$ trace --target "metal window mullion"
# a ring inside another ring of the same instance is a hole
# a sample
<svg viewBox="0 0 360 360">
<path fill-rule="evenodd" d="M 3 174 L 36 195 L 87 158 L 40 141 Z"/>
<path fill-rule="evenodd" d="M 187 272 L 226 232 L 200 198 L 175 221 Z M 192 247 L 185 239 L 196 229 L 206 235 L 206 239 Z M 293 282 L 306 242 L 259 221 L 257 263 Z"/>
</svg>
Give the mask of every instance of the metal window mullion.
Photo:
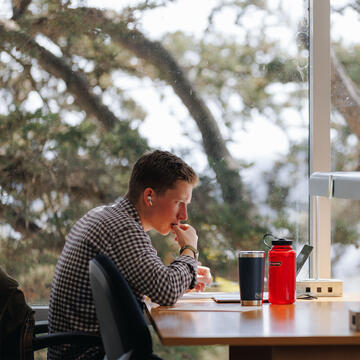
<svg viewBox="0 0 360 360">
<path fill-rule="evenodd" d="M 326 172 L 331 171 L 330 144 L 330 123 L 331 89 L 330 46 L 330 0 L 310 0 L 310 117 L 310 174 L 317 171 Z M 314 253 L 312 257 L 312 264 L 310 268 L 310 273 L 311 277 L 325 278 L 331 278 L 331 223 L 330 200 L 322 197 L 317 200 L 317 209 L 315 209 L 316 205 L 316 199 L 310 199 L 310 242 L 314 247 Z"/>
</svg>

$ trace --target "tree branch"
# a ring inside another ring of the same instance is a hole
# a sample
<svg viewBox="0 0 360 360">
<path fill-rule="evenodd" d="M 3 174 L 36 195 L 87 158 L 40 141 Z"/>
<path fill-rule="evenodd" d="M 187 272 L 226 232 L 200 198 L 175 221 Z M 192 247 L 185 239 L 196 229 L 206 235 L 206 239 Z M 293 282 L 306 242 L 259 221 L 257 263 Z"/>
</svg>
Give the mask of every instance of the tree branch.
<svg viewBox="0 0 360 360">
<path fill-rule="evenodd" d="M 94 115 L 103 125 L 106 129 L 111 129 L 118 120 L 114 114 L 104 105 L 101 102 L 100 98 L 95 95 L 91 92 L 90 86 L 85 77 L 79 72 L 73 71 L 63 58 L 59 58 L 40 45 L 26 34 L 19 29 L 15 22 L 4 20 L 0 20 L 0 41 L 6 49 L 8 45 L 15 46 L 37 60 L 41 67 L 52 75 L 65 81 L 68 89 L 75 97 L 80 107 L 86 111 L 88 115 Z"/>
<path fill-rule="evenodd" d="M 46 99 L 42 96 L 41 92 L 38 88 L 37 84 L 32 75 L 30 69 L 31 71 L 31 65 L 32 64 L 23 62 L 22 60 L 14 56 L 11 51 L 2 47 L 0 47 L 0 49 L 1 49 L 7 53 L 11 58 L 22 66 L 26 75 L 26 76 L 30 81 L 33 90 L 37 92 L 38 95 L 41 99 L 45 105 L 48 110 L 50 110 L 49 105 Z"/>
<path fill-rule="evenodd" d="M 107 22 L 104 30 L 123 46 L 134 53 L 138 57 L 157 68 L 162 77 L 173 89 L 185 106 L 196 123 L 202 137 L 202 143 L 210 165 L 213 169 L 215 173 L 222 190 L 224 200 L 229 204 L 245 203 L 244 192 L 242 181 L 238 171 L 238 167 L 237 163 L 230 154 L 214 117 L 194 86 L 187 77 L 184 71 L 169 52 L 159 42 L 150 40 L 137 30 L 130 30 L 123 26 L 115 31 Z M 248 202 L 247 206 L 251 206 Z"/>
<path fill-rule="evenodd" d="M 352 131 L 358 138 L 360 141 L 360 98 L 356 91 L 356 87 L 347 74 L 344 68 L 337 58 L 333 49 L 331 49 L 331 87 L 332 91 L 331 93 L 332 103 L 345 119 L 348 125 Z"/>
<path fill-rule="evenodd" d="M 209 109 L 187 77 L 183 70 L 172 56 L 159 42 L 150 40 L 137 30 L 129 30 L 125 22 L 115 22 L 100 10 L 89 8 L 80 8 L 76 9 L 69 9 L 61 18 L 61 23 L 64 27 L 63 21 L 75 20 L 82 25 L 82 32 L 87 26 L 89 34 L 91 29 L 100 29 L 111 36 L 114 41 L 132 52 L 147 63 L 152 65 L 158 70 L 160 75 L 173 89 L 188 110 L 198 127 L 202 136 L 202 143 L 210 165 L 213 169 L 222 190 L 224 200 L 230 204 L 235 204 L 239 202 L 245 203 L 243 185 L 238 171 L 239 167 L 236 160 L 231 156 L 217 124 Z M 51 37 L 60 33 L 56 26 L 57 21 L 41 18 L 34 25 L 33 29 Z"/>
</svg>

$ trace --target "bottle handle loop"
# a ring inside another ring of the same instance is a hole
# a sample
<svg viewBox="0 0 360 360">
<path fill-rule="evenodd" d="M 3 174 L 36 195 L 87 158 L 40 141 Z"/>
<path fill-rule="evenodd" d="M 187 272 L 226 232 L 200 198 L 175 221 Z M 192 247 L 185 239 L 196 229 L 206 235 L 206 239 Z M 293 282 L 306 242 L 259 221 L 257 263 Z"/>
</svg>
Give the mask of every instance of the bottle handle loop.
<svg viewBox="0 0 360 360">
<path fill-rule="evenodd" d="M 270 249 L 273 247 L 271 246 L 266 242 L 266 238 L 270 237 L 276 240 L 277 240 L 279 239 L 270 233 L 266 233 L 263 237 L 263 242 L 268 249 Z"/>
<path fill-rule="evenodd" d="M 282 240 L 284 239 L 287 240 L 291 240 L 291 238 L 285 239 L 287 238 L 279 238 L 270 233 L 266 233 L 263 237 L 263 242 L 268 249 L 271 249 L 272 248 L 271 244 L 270 246 L 266 240 L 269 236 L 270 238 L 271 236 L 272 240 Z"/>
</svg>

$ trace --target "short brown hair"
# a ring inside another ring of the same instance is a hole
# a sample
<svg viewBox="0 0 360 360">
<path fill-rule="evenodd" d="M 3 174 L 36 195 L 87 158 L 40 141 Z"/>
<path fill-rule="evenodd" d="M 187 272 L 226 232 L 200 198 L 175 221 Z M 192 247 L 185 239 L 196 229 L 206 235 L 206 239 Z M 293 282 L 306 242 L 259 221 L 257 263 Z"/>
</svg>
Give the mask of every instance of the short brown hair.
<svg viewBox="0 0 360 360">
<path fill-rule="evenodd" d="M 155 150 L 146 152 L 138 159 L 133 168 L 129 182 L 128 197 L 131 202 L 136 203 L 139 199 L 140 195 L 147 187 L 151 187 L 157 192 L 161 194 L 175 186 L 176 181 L 181 180 L 196 185 L 198 178 L 194 170 L 180 158 L 167 151 Z"/>
</svg>

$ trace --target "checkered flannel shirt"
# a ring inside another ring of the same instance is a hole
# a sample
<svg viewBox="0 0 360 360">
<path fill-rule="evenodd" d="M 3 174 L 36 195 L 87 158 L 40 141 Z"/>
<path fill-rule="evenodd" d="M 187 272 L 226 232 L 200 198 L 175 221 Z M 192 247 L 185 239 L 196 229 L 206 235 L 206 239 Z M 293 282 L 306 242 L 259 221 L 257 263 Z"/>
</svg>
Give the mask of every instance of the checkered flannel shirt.
<svg viewBox="0 0 360 360">
<path fill-rule="evenodd" d="M 111 258 L 127 280 L 138 300 L 142 300 L 144 295 L 148 296 L 152 301 L 162 305 L 172 305 L 188 288 L 192 288 L 196 285 L 197 263 L 191 256 L 178 256 L 168 267 L 163 264 L 141 224 L 139 216 L 135 208 L 126 198 L 122 199 L 113 205 L 98 207 L 90 211 L 77 222 L 70 232 L 58 262 L 56 268 L 51 290 L 49 310 L 49 332 L 70 331 L 82 331 L 99 333 L 99 327 L 96 316 L 89 279 L 88 262 L 99 253 L 103 253 Z M 104 355 L 103 350 L 97 347 L 86 349 L 76 346 L 65 345 L 48 348 L 48 360 L 67 359 L 102 359 Z"/>
</svg>

